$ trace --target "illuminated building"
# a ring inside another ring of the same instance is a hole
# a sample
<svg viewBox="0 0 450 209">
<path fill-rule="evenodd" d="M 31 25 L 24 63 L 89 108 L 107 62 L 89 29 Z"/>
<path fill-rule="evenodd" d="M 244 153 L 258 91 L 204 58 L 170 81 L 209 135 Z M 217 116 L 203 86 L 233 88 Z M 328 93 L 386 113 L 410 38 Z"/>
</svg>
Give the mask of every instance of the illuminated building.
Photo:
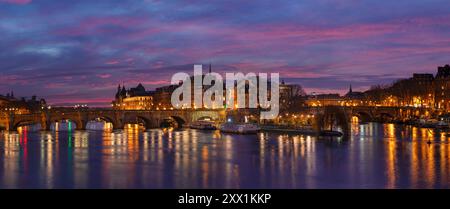
<svg viewBox="0 0 450 209">
<path fill-rule="evenodd" d="M 357 92 L 352 90 L 352 86 L 350 85 L 348 93 L 345 96 L 344 94 L 343 100 L 341 103 L 342 106 L 360 106 L 364 104 L 365 96 L 363 92 Z"/>
<path fill-rule="evenodd" d="M 7 96 L 0 95 L 0 111 L 3 112 L 12 112 L 16 114 L 28 114 L 32 112 L 40 111 L 42 108 L 46 107 L 46 101 L 43 99 L 38 100 L 36 96 L 32 96 L 32 98 L 28 100 L 24 97 L 20 99 L 15 98 L 13 92 L 12 92 L 5 95 Z"/>
<path fill-rule="evenodd" d="M 136 96 L 132 97 L 128 97 L 123 99 L 121 103 L 121 105 L 119 109 L 124 110 L 151 110 L 153 105 L 152 104 L 152 97 L 150 96 Z"/>
<path fill-rule="evenodd" d="M 154 109 L 159 110 L 167 110 L 172 108 L 171 97 L 172 94 L 175 89 L 179 87 L 179 85 L 167 85 L 169 86 L 165 86 L 157 88 L 152 92 L 154 103 Z"/>
<path fill-rule="evenodd" d="M 305 93 L 300 85 L 290 84 L 285 84 L 283 81 L 280 85 L 280 109 L 286 109 L 293 106 L 300 106 L 298 101 L 305 96 Z M 154 109 L 159 110 L 165 110 L 173 108 L 171 102 L 171 96 L 174 91 L 184 83 L 180 82 L 179 84 L 175 85 L 170 85 L 157 88 L 152 92 L 154 107 Z M 237 93 L 237 83 L 236 81 L 233 89 L 234 93 L 234 105 L 227 107 L 226 105 L 226 101 L 224 101 L 224 104 L 219 107 L 208 107 L 203 104 L 203 99 L 201 105 L 195 106 L 194 102 L 195 98 L 194 91 L 194 80 L 199 79 L 204 80 L 205 74 L 198 77 L 192 76 L 190 77 L 191 87 L 191 102 L 192 106 L 188 107 L 181 107 L 184 108 L 192 108 L 196 109 L 207 108 L 215 108 L 219 109 L 222 108 L 233 109 L 238 108 Z M 246 81 L 245 86 L 245 91 L 244 95 L 245 103 L 245 107 L 238 107 L 241 108 L 249 108 L 249 99 L 250 97 L 249 92 L 252 87 L 248 81 Z M 224 81 L 223 86 L 223 94 L 224 100 L 231 92 L 226 89 L 226 81 Z M 209 88 L 213 85 L 202 85 L 202 96 Z M 268 89 L 268 96 L 270 99 L 270 81 L 267 85 Z M 259 91 L 259 84 L 255 87 L 258 93 Z M 211 64 L 209 67 L 210 74 L 212 71 Z M 257 82 L 259 82 L 259 77 L 256 77 Z"/>
<path fill-rule="evenodd" d="M 436 108 L 438 110 L 446 112 L 450 112 L 450 93 L 448 93 L 450 89 L 450 65 L 444 65 L 446 66 L 439 67 L 436 76 L 429 73 L 414 73 L 412 77 L 395 81 L 392 85 L 382 86 L 378 85 L 373 87 L 367 91 L 363 92 L 354 92 L 350 86 L 348 93 L 342 97 L 336 94 L 327 94 L 307 96 L 306 106 L 333 106 L 337 105 L 344 106 L 373 106 L 396 107 Z"/>
<path fill-rule="evenodd" d="M 306 101 L 306 105 L 309 106 L 313 107 L 328 106 L 336 106 L 341 105 L 342 99 L 342 97 L 338 94 L 320 94 L 316 95 L 309 95 Z"/>
<path fill-rule="evenodd" d="M 442 67 L 438 67 L 438 71 L 435 80 L 435 107 L 439 109 L 443 109 L 450 112 L 450 66 L 446 65 Z"/>
<path fill-rule="evenodd" d="M 122 86 L 119 85 L 116 95 L 115 99 L 112 103 L 113 109 L 122 110 L 152 110 L 153 108 L 153 99 L 152 92 L 147 92 L 143 86 L 142 84 L 138 84 L 138 86 L 134 88 L 132 88 L 128 90 L 125 89 L 125 86 L 120 87 Z"/>
</svg>

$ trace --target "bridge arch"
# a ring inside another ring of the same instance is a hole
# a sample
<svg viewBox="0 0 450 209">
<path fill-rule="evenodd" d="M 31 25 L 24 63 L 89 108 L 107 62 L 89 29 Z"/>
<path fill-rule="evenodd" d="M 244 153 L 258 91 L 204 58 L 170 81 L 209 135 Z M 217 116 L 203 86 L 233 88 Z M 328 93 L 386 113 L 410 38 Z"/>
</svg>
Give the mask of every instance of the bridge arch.
<svg viewBox="0 0 450 209">
<path fill-rule="evenodd" d="M 5 130 L 9 129 L 8 128 L 8 123 L 4 123 L 0 122 L 0 131 Z"/>
<path fill-rule="evenodd" d="M 117 124 L 122 126 L 120 127 L 115 127 L 113 128 L 117 129 L 122 127 L 123 128 L 128 124 L 137 124 L 141 125 L 146 129 L 154 128 L 159 127 L 158 121 L 158 117 L 153 117 L 152 115 L 146 114 L 132 114 L 128 115 L 120 121 L 121 122 Z"/>
<path fill-rule="evenodd" d="M 20 120 L 22 121 L 15 122 L 12 127 L 12 130 L 16 131 L 19 127 L 24 126 L 31 125 L 35 125 L 39 124 L 41 127 L 42 130 L 42 123 L 41 125 L 40 121 L 26 120 Z"/>
<path fill-rule="evenodd" d="M 192 120 L 192 121 L 196 121 L 207 118 L 211 119 L 216 121 L 220 119 L 220 114 L 216 111 L 194 111 L 191 116 Z"/>
<path fill-rule="evenodd" d="M 154 125 L 152 120 L 144 116 L 138 116 L 136 117 L 138 122 L 142 122 L 144 127 L 147 129 L 153 128 Z"/>
<path fill-rule="evenodd" d="M 97 117 L 95 117 L 102 120 L 106 122 L 109 122 L 113 124 L 115 123 L 115 120 L 114 120 L 110 117 L 106 115 L 101 115 Z"/>
<path fill-rule="evenodd" d="M 336 106 L 326 106 L 328 107 L 324 107 L 324 109 L 322 113 L 318 113 L 316 117 L 316 120 L 314 125 L 316 130 L 320 132 L 326 130 L 330 130 L 334 127 L 336 126 L 341 128 L 344 135 L 347 136 L 349 135 L 351 130 L 348 116 L 344 109 L 340 107 Z"/>
<path fill-rule="evenodd" d="M 52 126 L 55 131 L 60 131 L 59 128 L 60 130 L 59 124 L 61 124 L 66 121 L 69 123 L 67 129 L 74 130 L 83 130 L 85 127 L 82 121 L 68 118 L 52 118 L 54 119 L 50 120 L 50 124 L 49 124 L 48 129 L 52 130 Z"/>
<path fill-rule="evenodd" d="M 113 129 L 120 128 L 116 121 L 111 117 L 106 115 L 100 115 L 93 117 L 86 121 L 86 125 L 90 122 L 92 121 L 99 120 L 109 123 L 111 123 Z"/>
<path fill-rule="evenodd" d="M 115 122 L 115 121 L 108 117 L 102 116 L 98 116 L 100 117 L 93 117 L 86 120 L 87 121 L 82 120 L 83 126 L 88 130 L 103 130 L 103 131 L 107 130 L 111 130 L 115 129 L 117 125 Z M 101 127 L 97 126 L 99 122 L 103 122 L 102 126 Z"/>
<path fill-rule="evenodd" d="M 215 119 L 209 116 L 204 116 L 202 117 L 197 118 L 196 122 L 197 121 L 205 120 L 209 120 L 213 121 Z"/>
<path fill-rule="evenodd" d="M 363 122 L 369 122 L 373 120 L 373 119 L 372 115 L 368 112 L 364 111 L 357 111 L 359 112 L 354 112 L 352 115 L 352 117 L 355 116 L 358 118 L 358 121 Z"/>
<path fill-rule="evenodd" d="M 381 112 L 380 114 L 379 112 L 378 118 L 379 120 L 383 122 L 383 121 L 386 122 L 390 122 L 394 120 L 395 120 L 395 116 L 392 114 L 388 112 Z"/>
<path fill-rule="evenodd" d="M 186 120 L 183 118 L 179 116 L 171 116 L 163 118 L 159 125 L 159 127 L 169 127 L 182 128 L 185 123 L 186 125 Z"/>
</svg>

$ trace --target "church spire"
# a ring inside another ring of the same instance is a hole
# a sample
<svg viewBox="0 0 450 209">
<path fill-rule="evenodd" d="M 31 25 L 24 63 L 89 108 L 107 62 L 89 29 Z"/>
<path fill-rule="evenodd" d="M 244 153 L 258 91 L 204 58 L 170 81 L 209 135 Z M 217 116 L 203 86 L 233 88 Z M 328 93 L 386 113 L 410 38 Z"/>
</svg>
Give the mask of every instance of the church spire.
<svg viewBox="0 0 450 209">
<path fill-rule="evenodd" d="M 349 92 L 350 93 L 352 93 L 352 85 L 350 83 Z"/>
<path fill-rule="evenodd" d="M 209 64 L 209 73 L 213 72 L 212 71 L 212 67 L 210 62 Z"/>
<path fill-rule="evenodd" d="M 116 97 L 117 100 L 120 96 L 121 86 L 119 83 L 117 90 L 115 98 Z"/>
<path fill-rule="evenodd" d="M 126 97 L 127 92 L 125 88 L 125 86 L 123 83 L 122 88 L 120 94 L 120 95 L 122 98 Z"/>
</svg>

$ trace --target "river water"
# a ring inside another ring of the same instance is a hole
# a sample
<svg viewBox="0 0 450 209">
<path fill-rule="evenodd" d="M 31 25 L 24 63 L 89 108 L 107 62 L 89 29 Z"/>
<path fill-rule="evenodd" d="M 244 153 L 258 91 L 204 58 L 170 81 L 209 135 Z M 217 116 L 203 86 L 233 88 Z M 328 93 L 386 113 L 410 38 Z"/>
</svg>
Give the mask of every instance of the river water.
<svg viewBox="0 0 450 209">
<path fill-rule="evenodd" d="M 436 133 L 430 130 L 391 124 L 352 124 L 352 134 L 348 139 L 338 138 L 326 138 L 293 134 L 277 133 L 262 133 L 255 135 L 240 135 L 224 134 L 217 131 L 203 131 L 187 129 L 179 130 L 153 130 L 141 131 L 137 128 L 130 126 L 122 132 L 98 131 L 38 132 L 22 130 L 14 133 L 3 132 L 0 136 L 0 188 L 450 188 L 450 134 Z"/>
</svg>

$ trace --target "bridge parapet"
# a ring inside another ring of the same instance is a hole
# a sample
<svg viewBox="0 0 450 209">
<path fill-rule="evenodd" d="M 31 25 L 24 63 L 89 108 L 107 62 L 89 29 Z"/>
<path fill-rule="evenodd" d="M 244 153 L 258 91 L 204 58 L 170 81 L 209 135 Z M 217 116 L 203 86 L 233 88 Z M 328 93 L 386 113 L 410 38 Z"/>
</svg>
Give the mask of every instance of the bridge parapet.
<svg viewBox="0 0 450 209">
<path fill-rule="evenodd" d="M 64 120 L 70 120 L 76 124 L 77 129 L 84 129 L 89 121 L 100 119 L 112 123 L 115 129 L 122 129 L 126 123 L 133 123 L 142 122 L 148 128 L 158 128 L 163 120 L 169 118 L 174 118 L 180 122 L 188 124 L 203 117 L 208 117 L 217 120 L 224 120 L 224 110 L 169 110 L 153 111 L 126 110 L 96 109 L 84 109 L 80 110 L 74 109 L 62 109 L 48 110 L 27 114 L 0 114 L 0 126 L 3 126 L 7 130 L 14 130 L 19 126 L 23 124 L 39 123 L 43 129 L 49 129 L 51 123 Z"/>
<path fill-rule="evenodd" d="M 0 129 L 14 130 L 20 125 L 30 123 L 40 123 L 44 129 L 49 129 L 52 122 L 64 120 L 70 120 L 74 122 L 78 129 L 84 129 L 89 121 L 100 119 L 112 123 L 115 129 L 122 129 L 126 123 L 144 123 L 146 128 L 154 128 L 159 127 L 162 122 L 168 118 L 176 119 L 180 122 L 187 124 L 205 117 L 222 122 L 226 121 L 228 115 L 232 115 L 239 117 L 253 115 L 258 122 L 259 111 L 254 109 L 250 110 L 243 109 L 232 111 L 223 109 L 215 110 L 192 109 L 186 110 L 154 110 L 150 111 L 134 110 L 116 110 L 104 108 L 76 109 L 71 108 L 57 109 L 45 110 L 29 114 L 14 114 L 10 112 L 0 112 Z M 433 115 L 439 112 L 431 108 L 399 107 L 348 106 L 336 106 L 335 109 L 342 113 L 344 118 L 349 122 L 353 115 L 370 120 L 382 119 L 383 120 L 398 120 L 406 118 L 412 118 L 417 116 L 427 114 Z M 296 112 L 300 114 L 311 114 L 316 116 L 330 114 L 325 110 L 331 107 L 301 107 Z"/>
</svg>

